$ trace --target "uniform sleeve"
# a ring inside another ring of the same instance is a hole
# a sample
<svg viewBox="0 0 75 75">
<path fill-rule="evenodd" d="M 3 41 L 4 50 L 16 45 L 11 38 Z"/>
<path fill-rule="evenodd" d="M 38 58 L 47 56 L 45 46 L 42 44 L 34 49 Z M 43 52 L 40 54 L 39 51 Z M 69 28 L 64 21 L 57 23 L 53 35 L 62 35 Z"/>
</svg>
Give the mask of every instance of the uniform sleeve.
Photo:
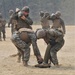
<svg viewBox="0 0 75 75">
<path fill-rule="evenodd" d="M 11 23 L 12 25 L 12 20 L 14 17 L 15 16 L 11 16 L 11 19 L 10 17 L 8 24 L 8 26 L 9 28 Z"/>
<path fill-rule="evenodd" d="M 41 22 L 44 22 L 46 18 L 44 16 L 42 17 L 41 18 Z"/>
<path fill-rule="evenodd" d="M 32 25 L 33 23 L 32 19 L 30 17 L 26 17 L 26 19 L 24 20 L 28 25 Z M 23 12 L 19 12 L 18 15 L 18 17 L 20 17 L 24 16 Z"/>
<path fill-rule="evenodd" d="M 56 37 L 56 42 L 60 42 L 63 38 L 63 33 L 57 30 L 55 30 L 54 33 L 55 39 Z"/>
<path fill-rule="evenodd" d="M 61 41 L 63 37 L 63 33 L 60 32 L 60 31 L 53 29 L 51 29 L 48 31 L 51 37 L 52 35 L 54 37 L 56 42 L 60 42 Z"/>
<path fill-rule="evenodd" d="M 28 16 L 25 20 L 25 21 L 28 25 L 32 25 L 33 23 L 32 19 L 29 17 Z"/>
</svg>

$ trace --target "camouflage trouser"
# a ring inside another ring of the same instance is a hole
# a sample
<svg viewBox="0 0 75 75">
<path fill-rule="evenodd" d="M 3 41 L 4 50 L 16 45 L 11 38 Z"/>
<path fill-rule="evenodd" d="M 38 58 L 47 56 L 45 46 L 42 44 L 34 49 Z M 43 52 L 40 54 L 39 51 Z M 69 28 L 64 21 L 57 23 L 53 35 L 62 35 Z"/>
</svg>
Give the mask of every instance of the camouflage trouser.
<svg viewBox="0 0 75 75">
<path fill-rule="evenodd" d="M 57 53 L 63 46 L 64 44 L 64 40 L 63 39 L 58 43 L 57 43 L 53 46 L 52 47 L 49 43 L 48 45 L 45 53 L 44 60 L 45 63 L 48 63 L 49 58 L 51 63 L 52 62 L 54 65 L 58 64 Z"/>
<path fill-rule="evenodd" d="M 48 63 L 48 61 L 50 58 L 50 50 L 51 46 L 52 45 L 48 44 L 45 52 L 44 58 L 44 62 L 47 63 Z"/>
<path fill-rule="evenodd" d="M 32 45 L 34 54 L 36 56 L 41 56 L 40 52 L 38 48 L 37 44 L 36 40 L 37 41 L 36 35 L 33 33 L 29 33 L 29 35 L 28 33 L 29 37 L 31 40 Z"/>
<path fill-rule="evenodd" d="M 61 41 L 57 43 L 53 46 L 51 47 L 50 52 L 50 59 L 54 65 L 58 64 L 57 53 L 63 46 L 64 44 L 64 40 L 62 39 Z"/>
<path fill-rule="evenodd" d="M 12 35 L 12 39 L 11 39 L 15 46 L 23 51 L 22 60 L 27 62 L 29 60 L 30 54 L 30 47 L 29 49 L 30 45 L 28 44 L 27 44 L 19 38 L 19 34 L 15 33 Z"/>
<path fill-rule="evenodd" d="M 13 34 L 15 30 L 14 28 L 14 24 L 11 24 L 11 33 Z"/>
<path fill-rule="evenodd" d="M 30 54 L 30 43 L 26 43 L 25 41 L 21 40 L 18 33 L 13 33 L 12 40 L 11 38 L 12 41 L 15 45 L 16 46 L 19 48 L 21 49 L 19 50 L 22 50 L 24 54 L 24 56 L 22 56 L 22 60 L 27 62 L 29 60 Z M 37 46 L 36 39 L 36 37 L 34 33 L 28 33 L 29 37 L 31 40 L 33 48 L 34 54 L 36 56 L 40 55 L 41 57 L 41 55 Z"/>
<path fill-rule="evenodd" d="M 5 41 L 6 36 L 5 33 L 5 29 L 0 29 L 0 40 L 2 37 L 1 36 L 1 32 L 3 34 L 3 38 Z"/>
</svg>

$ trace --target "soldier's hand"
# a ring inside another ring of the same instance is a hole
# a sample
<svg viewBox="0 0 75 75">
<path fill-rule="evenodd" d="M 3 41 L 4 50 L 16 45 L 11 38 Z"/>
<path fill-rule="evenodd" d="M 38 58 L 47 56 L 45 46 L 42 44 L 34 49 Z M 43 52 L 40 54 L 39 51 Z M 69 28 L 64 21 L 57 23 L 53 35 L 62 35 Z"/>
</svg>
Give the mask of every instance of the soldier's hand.
<svg viewBox="0 0 75 75">
<path fill-rule="evenodd" d="M 24 16 L 24 15 L 20 18 L 24 20 L 27 18 Z"/>
</svg>

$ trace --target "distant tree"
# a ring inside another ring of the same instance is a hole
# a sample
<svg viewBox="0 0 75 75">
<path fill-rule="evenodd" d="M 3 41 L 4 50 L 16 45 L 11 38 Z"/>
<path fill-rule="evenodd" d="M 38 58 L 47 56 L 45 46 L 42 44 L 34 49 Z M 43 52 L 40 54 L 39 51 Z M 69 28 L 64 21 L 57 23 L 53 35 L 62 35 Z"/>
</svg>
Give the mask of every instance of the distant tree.
<svg viewBox="0 0 75 75">
<path fill-rule="evenodd" d="M 40 18 L 39 13 L 42 9 L 42 11 L 48 11 L 50 14 L 54 12 L 54 13 L 59 10 L 61 11 L 63 16 L 61 16 L 65 19 L 66 23 L 72 23 L 70 24 L 74 23 L 73 24 L 75 23 L 74 21 L 74 17 L 75 9 L 74 11 L 75 7 L 74 6 L 75 0 L 0 0 L 0 11 L 7 20 L 9 16 L 8 10 L 9 11 L 11 9 L 15 10 L 16 8 L 17 7 L 21 9 L 22 7 L 28 5 L 30 8 L 30 15 L 34 21 L 34 22 L 38 23 L 39 21 L 39 16 Z"/>
</svg>

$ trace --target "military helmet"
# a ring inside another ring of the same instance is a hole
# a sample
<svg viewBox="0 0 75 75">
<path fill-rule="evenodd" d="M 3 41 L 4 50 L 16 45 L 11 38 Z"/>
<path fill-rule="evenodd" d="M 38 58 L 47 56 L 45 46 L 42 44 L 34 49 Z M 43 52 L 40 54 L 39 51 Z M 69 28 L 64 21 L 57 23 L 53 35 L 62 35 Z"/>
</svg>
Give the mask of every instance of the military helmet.
<svg viewBox="0 0 75 75">
<path fill-rule="evenodd" d="M 43 11 L 39 11 L 41 12 L 39 13 L 42 18 L 44 16 L 44 12 Z"/>
<path fill-rule="evenodd" d="M 9 10 L 9 13 L 10 15 L 14 13 L 14 10 Z"/>
<path fill-rule="evenodd" d="M 55 16 L 54 12 L 53 14 L 52 12 L 51 17 L 54 18 Z"/>
<path fill-rule="evenodd" d="M 13 13 L 14 11 L 13 10 L 9 10 L 9 13 Z"/>
<path fill-rule="evenodd" d="M 42 38 L 46 36 L 46 33 L 44 29 L 38 29 L 36 32 L 37 39 L 38 39 Z"/>
<path fill-rule="evenodd" d="M 60 11 L 56 11 L 55 15 L 57 16 L 61 16 L 61 12 Z"/>
<path fill-rule="evenodd" d="M 55 16 L 54 12 L 53 14 L 52 12 L 51 16 Z"/>
<path fill-rule="evenodd" d="M 29 14 L 29 7 L 28 6 L 24 6 L 22 9 L 22 11 L 28 12 Z"/>
<path fill-rule="evenodd" d="M 45 16 L 47 17 L 51 15 L 47 12 L 45 12 Z"/>
<path fill-rule="evenodd" d="M 19 12 L 21 10 L 18 8 L 16 8 L 16 12 Z"/>
</svg>

